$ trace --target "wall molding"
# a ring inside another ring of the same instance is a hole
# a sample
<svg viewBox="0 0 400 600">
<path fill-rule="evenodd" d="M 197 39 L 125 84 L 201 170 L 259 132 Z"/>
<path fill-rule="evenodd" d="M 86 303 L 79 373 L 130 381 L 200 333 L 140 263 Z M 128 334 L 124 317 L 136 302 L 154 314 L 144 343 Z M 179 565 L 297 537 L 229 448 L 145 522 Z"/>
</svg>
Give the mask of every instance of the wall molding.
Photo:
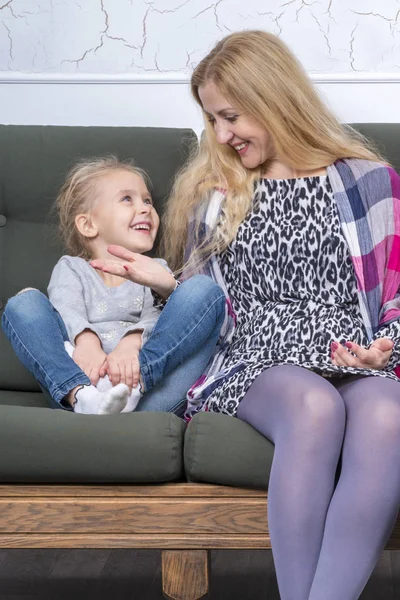
<svg viewBox="0 0 400 600">
<path fill-rule="evenodd" d="M 189 83 L 190 79 L 189 75 L 177 72 L 137 74 L 129 73 L 116 74 L 50 73 L 25 73 L 13 71 L 2 71 L 0 75 L 0 84 L 46 84 L 91 85 L 96 84 L 100 85 L 127 84 L 131 85 L 144 84 L 177 84 L 184 85 Z M 349 72 L 347 73 L 333 73 L 309 74 L 312 81 L 317 84 L 377 84 L 400 83 L 400 73 L 393 73 Z"/>
</svg>

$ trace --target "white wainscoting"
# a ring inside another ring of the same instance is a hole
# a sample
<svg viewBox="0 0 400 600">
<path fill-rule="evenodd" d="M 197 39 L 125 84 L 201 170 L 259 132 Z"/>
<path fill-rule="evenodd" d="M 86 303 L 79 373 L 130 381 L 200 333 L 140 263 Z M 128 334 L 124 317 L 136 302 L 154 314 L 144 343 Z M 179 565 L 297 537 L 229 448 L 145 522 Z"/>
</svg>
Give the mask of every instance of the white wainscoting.
<svg viewBox="0 0 400 600">
<path fill-rule="evenodd" d="M 198 108 L 190 96 L 187 76 L 181 74 L 139 75 L 105 75 L 25 74 L 14 72 L 2 72 L 0 76 L 0 123 L 8 124 L 87 125 L 177 127 L 189 127 L 200 133 L 202 127 L 202 118 Z M 353 73 L 333 75 L 313 75 L 312 79 L 331 108 L 343 122 L 400 122 L 400 76 L 392 74 Z"/>
</svg>

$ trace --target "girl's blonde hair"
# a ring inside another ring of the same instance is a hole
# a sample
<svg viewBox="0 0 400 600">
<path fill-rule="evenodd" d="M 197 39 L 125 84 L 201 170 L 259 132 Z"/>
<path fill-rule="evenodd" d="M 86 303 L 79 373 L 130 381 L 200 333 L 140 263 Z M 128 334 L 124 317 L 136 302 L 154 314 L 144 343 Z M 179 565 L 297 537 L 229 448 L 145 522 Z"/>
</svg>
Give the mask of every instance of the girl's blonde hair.
<svg viewBox="0 0 400 600">
<path fill-rule="evenodd" d="M 85 237 L 81 235 L 75 224 L 75 218 L 78 214 L 90 212 L 96 202 L 96 184 L 100 178 L 113 172 L 122 170 L 130 172 L 139 176 L 143 179 L 148 189 L 151 189 L 151 182 L 146 172 L 134 165 L 133 161 L 121 161 L 114 155 L 103 157 L 82 159 L 70 169 L 56 199 L 54 207 L 57 213 L 59 234 L 66 250 L 73 255 L 85 258 L 90 258 L 86 243 Z"/>
<path fill-rule="evenodd" d="M 341 124 L 321 100 L 304 70 L 287 46 L 276 36 L 263 31 L 244 31 L 229 35 L 219 42 L 195 69 L 191 79 L 191 89 L 194 99 L 202 107 L 198 89 L 212 81 L 224 97 L 241 113 L 252 118 L 268 131 L 276 150 L 276 157 L 295 170 L 312 171 L 328 166 L 341 158 L 358 158 L 379 161 L 384 161 L 364 137 L 349 126 Z M 177 177 L 167 206 L 164 225 L 163 254 L 173 269 L 181 269 L 187 236 L 188 220 L 193 210 L 215 187 L 227 189 L 223 225 L 216 229 L 196 253 L 200 265 L 212 254 L 223 251 L 233 240 L 239 226 L 251 207 L 254 183 L 268 167 L 268 162 L 251 170 L 244 167 L 236 151 L 228 145 L 218 145 L 213 127 L 204 114 L 205 130 L 199 146 L 194 148 L 188 162 Z M 193 230 L 199 232 L 199 222 Z"/>
</svg>

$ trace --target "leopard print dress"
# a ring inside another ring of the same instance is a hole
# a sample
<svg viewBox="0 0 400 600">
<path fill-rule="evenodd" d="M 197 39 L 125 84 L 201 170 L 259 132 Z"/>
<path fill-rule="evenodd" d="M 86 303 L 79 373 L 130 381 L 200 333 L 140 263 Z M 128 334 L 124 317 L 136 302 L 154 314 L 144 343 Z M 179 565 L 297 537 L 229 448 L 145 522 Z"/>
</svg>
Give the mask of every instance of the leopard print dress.
<svg viewBox="0 0 400 600">
<path fill-rule="evenodd" d="M 286 364 L 299 365 L 326 377 L 341 377 L 352 374 L 375 375 L 398 379 L 394 372 L 335 366 L 331 363 L 330 346 L 332 341 L 353 341 L 364 347 L 368 342 L 359 307 L 356 280 L 347 244 L 343 236 L 336 205 L 328 176 L 316 176 L 296 179 L 274 180 L 262 179 L 256 185 L 252 210 L 240 226 L 235 239 L 219 257 L 219 263 L 237 319 L 237 327 L 222 369 L 233 374 L 229 378 L 223 379 L 207 399 L 205 409 L 235 416 L 239 403 L 256 377 L 269 367 Z"/>
</svg>

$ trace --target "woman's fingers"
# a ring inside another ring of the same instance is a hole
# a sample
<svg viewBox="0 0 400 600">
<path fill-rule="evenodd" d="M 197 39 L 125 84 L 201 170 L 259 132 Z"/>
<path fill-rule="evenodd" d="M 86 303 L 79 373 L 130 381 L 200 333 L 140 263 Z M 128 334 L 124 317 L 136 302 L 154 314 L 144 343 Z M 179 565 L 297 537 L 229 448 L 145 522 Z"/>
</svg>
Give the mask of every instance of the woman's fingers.
<svg viewBox="0 0 400 600">
<path fill-rule="evenodd" d="M 135 254 L 132 252 L 121 246 L 115 245 L 110 245 L 107 247 L 107 251 L 111 254 L 118 257 L 128 261 L 133 262 L 135 258 Z"/>
<path fill-rule="evenodd" d="M 337 342 L 333 342 L 331 345 L 331 352 L 332 360 L 336 366 L 343 366 L 358 367 L 362 366 L 361 362 L 357 357 L 352 355 L 347 348 L 346 348 L 341 344 Z"/>
<path fill-rule="evenodd" d="M 332 342 L 331 347 L 331 358 L 333 363 L 337 366 L 344 366 L 360 368 L 384 369 L 388 362 L 393 348 L 390 339 L 387 344 L 386 342 L 373 343 L 370 348 L 364 348 L 353 342 L 347 342 L 343 345 L 337 342 Z M 385 351 L 380 348 L 387 348 Z"/>
<path fill-rule="evenodd" d="M 124 276 L 126 275 L 126 271 L 123 267 L 123 263 L 121 263 L 109 260 L 96 259 L 89 262 L 90 265 L 94 268 L 101 271 L 107 272 Z"/>
<path fill-rule="evenodd" d="M 356 355 L 356 356 L 359 360 L 360 361 L 365 364 L 366 362 L 367 364 L 370 359 L 370 353 L 367 349 L 362 347 L 357 344 L 356 343 L 347 341 L 345 344 L 346 348 L 352 353 Z"/>
</svg>

